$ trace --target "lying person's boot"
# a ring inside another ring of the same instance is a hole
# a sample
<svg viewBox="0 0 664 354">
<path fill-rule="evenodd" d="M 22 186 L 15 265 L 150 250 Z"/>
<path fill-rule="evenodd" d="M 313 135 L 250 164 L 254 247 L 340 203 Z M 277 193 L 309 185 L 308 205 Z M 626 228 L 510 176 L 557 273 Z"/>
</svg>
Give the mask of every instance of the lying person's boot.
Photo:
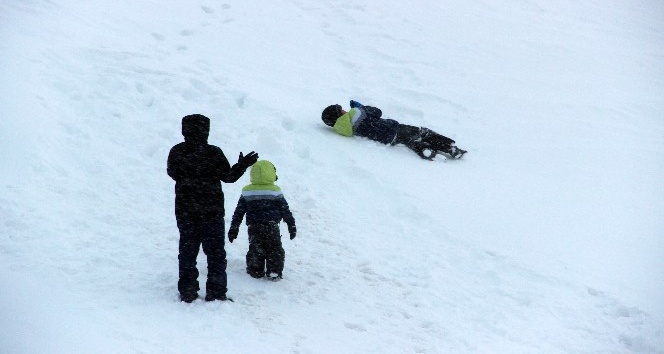
<svg viewBox="0 0 664 354">
<path fill-rule="evenodd" d="M 439 148 L 438 151 L 444 153 L 448 155 L 453 159 L 460 159 L 467 151 L 463 150 L 459 148 L 454 145 L 447 145 L 449 146 L 444 146 Z"/>
<path fill-rule="evenodd" d="M 450 156 L 454 159 L 459 159 L 468 151 L 459 148 L 455 146 L 452 146 L 451 149 Z"/>
<path fill-rule="evenodd" d="M 437 152 L 426 144 L 419 141 L 410 141 L 405 145 L 416 153 L 423 159 L 431 161 L 434 159 L 437 154 Z"/>
<path fill-rule="evenodd" d="M 437 155 L 437 151 L 430 149 L 427 147 L 417 151 L 417 153 L 421 158 L 432 161 L 436 156 Z"/>
</svg>

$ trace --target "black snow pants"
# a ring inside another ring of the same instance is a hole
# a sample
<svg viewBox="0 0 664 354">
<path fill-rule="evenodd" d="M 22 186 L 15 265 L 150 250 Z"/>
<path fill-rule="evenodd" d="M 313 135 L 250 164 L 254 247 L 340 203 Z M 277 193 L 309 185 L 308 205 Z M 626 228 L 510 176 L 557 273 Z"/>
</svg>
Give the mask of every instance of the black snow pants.
<svg viewBox="0 0 664 354">
<path fill-rule="evenodd" d="M 201 246 L 207 257 L 208 272 L 206 286 L 207 295 L 218 299 L 227 293 L 227 278 L 226 269 L 227 265 L 226 254 L 224 247 L 225 229 L 223 218 L 218 220 L 198 222 L 186 222 L 178 220 L 178 227 L 180 232 L 179 253 L 179 274 L 178 289 L 181 295 L 196 295 L 199 289 L 197 264 L 196 260 Z"/>
<path fill-rule="evenodd" d="M 259 278 L 266 274 L 275 273 L 281 276 L 284 266 L 285 256 L 285 252 L 282 246 L 281 237 L 278 223 L 270 222 L 262 223 L 248 225 L 249 249 L 246 255 L 246 270 L 248 274 L 255 278 Z"/>
<path fill-rule="evenodd" d="M 424 153 L 426 149 L 437 152 L 451 153 L 455 141 L 427 128 L 400 124 L 393 145 L 402 144 L 414 151 L 422 158 L 429 158 Z"/>
</svg>

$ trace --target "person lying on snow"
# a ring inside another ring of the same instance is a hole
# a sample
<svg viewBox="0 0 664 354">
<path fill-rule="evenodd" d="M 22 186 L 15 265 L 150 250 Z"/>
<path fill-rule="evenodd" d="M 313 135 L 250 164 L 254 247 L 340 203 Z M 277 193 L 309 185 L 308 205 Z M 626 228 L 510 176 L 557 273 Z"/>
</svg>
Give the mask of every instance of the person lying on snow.
<svg viewBox="0 0 664 354">
<path fill-rule="evenodd" d="M 338 134 L 350 137 L 355 135 L 368 138 L 383 144 L 392 145 L 403 144 L 415 152 L 423 159 L 432 160 L 439 153 L 445 153 L 453 159 L 459 159 L 467 152 L 455 146 L 455 141 L 424 127 L 418 127 L 402 124 L 395 120 L 381 118 L 382 112 L 379 108 L 363 105 L 356 101 L 350 100 L 351 109 L 347 112 L 338 104 L 328 106 L 322 113 L 322 119 L 325 124 L 333 128 Z"/>
<path fill-rule="evenodd" d="M 249 249 L 246 255 L 246 273 L 255 278 L 261 278 L 265 276 L 270 280 L 276 281 L 282 279 L 285 257 L 285 252 L 282 246 L 279 224 L 282 219 L 287 223 L 291 241 L 296 235 L 296 225 L 288 204 L 280 188 L 273 183 L 278 179 L 275 166 L 267 160 L 260 160 L 253 165 L 250 172 L 250 184 L 244 187 L 231 221 L 228 234 L 228 238 L 231 243 L 237 238 L 240 225 L 245 214 L 248 228 L 249 244 Z"/>
</svg>

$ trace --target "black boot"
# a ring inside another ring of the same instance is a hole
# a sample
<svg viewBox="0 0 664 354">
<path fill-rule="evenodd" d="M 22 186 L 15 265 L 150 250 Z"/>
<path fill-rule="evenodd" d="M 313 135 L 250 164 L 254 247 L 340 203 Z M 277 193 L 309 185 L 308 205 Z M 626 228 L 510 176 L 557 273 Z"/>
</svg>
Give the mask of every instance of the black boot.
<svg viewBox="0 0 664 354">
<path fill-rule="evenodd" d="M 431 161 L 434 159 L 437 154 L 437 151 L 424 142 L 415 140 L 411 140 L 404 143 L 407 147 L 415 152 L 419 156 L 423 159 Z"/>
<path fill-rule="evenodd" d="M 449 151 L 450 156 L 454 159 L 460 159 L 467 151 L 461 149 L 453 145 L 450 148 L 450 153 Z"/>
<path fill-rule="evenodd" d="M 427 128 L 421 128 L 421 136 L 422 142 L 429 145 L 433 150 L 447 154 L 453 159 L 458 159 L 462 157 L 467 151 L 460 149 L 455 146 L 455 141 L 449 138 L 435 132 Z"/>
<path fill-rule="evenodd" d="M 187 294 L 189 293 L 182 293 L 184 294 L 180 294 L 180 301 L 187 303 L 191 303 L 192 302 L 198 298 L 198 294 L 197 293 L 193 293 Z"/>
<path fill-rule="evenodd" d="M 417 149 L 417 150 L 414 151 L 423 159 L 431 161 L 436 157 L 437 153 L 437 151 L 428 147 L 424 146 Z"/>
<path fill-rule="evenodd" d="M 266 279 L 275 282 L 280 280 L 283 279 L 282 275 L 281 273 L 273 272 L 266 272 Z"/>
<path fill-rule="evenodd" d="M 207 294 L 204 300 L 208 302 L 217 300 L 222 301 L 228 301 L 233 302 L 233 299 L 229 297 L 228 298 L 225 294 L 219 295 L 217 295 Z"/>
<path fill-rule="evenodd" d="M 260 272 L 248 269 L 245 271 L 252 277 L 258 279 L 262 278 L 264 275 L 262 271 Z"/>
<path fill-rule="evenodd" d="M 440 134 L 430 129 L 422 127 L 420 130 L 420 134 L 421 140 L 428 143 L 433 147 L 437 147 L 450 146 L 455 144 L 454 140 Z"/>
</svg>

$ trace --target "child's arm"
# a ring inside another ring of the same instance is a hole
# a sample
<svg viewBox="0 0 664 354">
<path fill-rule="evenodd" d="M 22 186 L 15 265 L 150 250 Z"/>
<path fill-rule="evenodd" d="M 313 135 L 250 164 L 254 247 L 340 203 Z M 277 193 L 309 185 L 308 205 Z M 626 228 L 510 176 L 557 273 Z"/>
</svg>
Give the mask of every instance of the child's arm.
<svg viewBox="0 0 664 354">
<path fill-rule="evenodd" d="M 353 100 L 350 100 L 350 107 L 353 108 L 364 108 L 365 106 L 358 102 Z"/>
<path fill-rule="evenodd" d="M 285 198 L 282 198 L 283 201 L 280 206 L 283 218 L 287 225 L 291 240 L 295 238 L 296 236 L 296 227 L 294 218 L 289 208 L 289 206 Z"/>
<path fill-rule="evenodd" d="M 350 107 L 353 108 L 360 108 L 364 109 L 367 114 L 367 115 L 371 116 L 375 118 L 379 118 L 382 116 L 382 112 L 379 108 L 371 106 L 366 106 L 362 104 L 359 102 L 352 100 L 350 100 Z"/>
<path fill-rule="evenodd" d="M 367 114 L 367 116 L 375 118 L 381 118 L 382 114 L 382 112 L 379 108 L 371 106 L 364 106 L 364 109 Z"/>
<path fill-rule="evenodd" d="M 231 224 L 229 228 L 228 235 L 229 242 L 232 243 L 237 237 L 239 232 L 239 228 L 243 218 L 246 212 L 246 202 L 244 197 L 240 197 L 232 218 Z"/>
</svg>

